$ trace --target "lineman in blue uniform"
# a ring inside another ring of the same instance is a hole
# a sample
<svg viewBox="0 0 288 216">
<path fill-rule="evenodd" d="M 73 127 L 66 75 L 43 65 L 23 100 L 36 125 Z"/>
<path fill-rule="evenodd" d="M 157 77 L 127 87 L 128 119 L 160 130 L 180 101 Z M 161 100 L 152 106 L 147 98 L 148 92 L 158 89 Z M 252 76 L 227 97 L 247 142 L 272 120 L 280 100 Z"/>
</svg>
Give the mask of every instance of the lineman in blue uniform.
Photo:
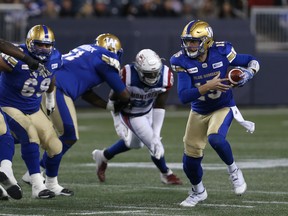
<svg viewBox="0 0 288 216">
<path fill-rule="evenodd" d="M 32 197 L 46 199 L 64 193 L 64 195 L 73 193 L 59 185 L 57 180 L 58 172 L 58 168 L 54 161 L 61 160 L 62 143 L 58 138 L 52 124 L 40 108 L 43 92 L 47 97 L 47 108 L 51 113 L 54 108 L 53 94 L 54 86 L 54 75 L 57 69 L 61 68 L 62 62 L 61 55 L 58 50 L 54 48 L 55 40 L 53 31 L 48 27 L 44 25 L 36 25 L 31 28 L 27 35 L 25 44 L 20 44 L 19 47 L 25 57 L 17 56 L 14 52 L 1 49 L 2 52 L 0 60 L 0 65 L 2 73 L 0 81 L 0 105 L 6 116 L 9 127 L 21 144 L 21 149 L 22 157 L 27 167 L 31 177 L 32 191 Z M 43 182 L 40 172 L 39 156 L 40 157 L 39 145 L 46 150 L 49 155 L 46 162 L 46 183 Z M 1 169 L 6 169 L 1 162 Z"/>
<path fill-rule="evenodd" d="M 93 158 L 96 163 L 96 170 L 98 178 L 101 182 L 105 182 L 105 171 L 107 167 L 107 162 L 115 156 L 121 153 L 134 149 L 142 148 L 145 145 L 149 150 L 153 162 L 159 170 L 161 182 L 168 184 L 179 185 L 183 182 L 167 167 L 164 155 L 164 147 L 161 141 L 161 131 L 165 115 L 165 106 L 169 91 L 172 87 L 174 82 L 172 71 L 165 65 L 163 65 L 161 58 L 152 49 L 143 49 L 136 55 L 136 59 L 134 63 L 125 65 L 121 72 L 123 82 L 125 83 L 131 95 L 130 102 L 130 106 L 123 109 L 120 113 L 112 112 L 115 128 L 118 135 L 121 139 L 111 146 L 104 150 L 95 149 L 92 153 Z"/>
<path fill-rule="evenodd" d="M 56 104 L 55 111 L 50 116 L 54 125 L 58 132 L 63 145 L 62 156 L 66 153 L 79 138 L 77 118 L 74 102 L 77 98 L 81 97 L 88 102 L 95 106 L 112 110 L 114 109 L 114 105 L 128 103 L 130 95 L 121 79 L 119 75 L 120 69 L 120 61 L 123 50 L 122 49 L 120 40 L 114 34 L 106 33 L 98 36 L 95 41 L 95 44 L 85 44 L 75 48 L 63 56 L 63 67 L 56 73 Z M 109 104 L 92 91 L 92 88 L 103 83 L 106 82 L 117 94 L 119 101 L 109 101 Z M 41 161 L 41 165 L 45 168 L 45 161 L 47 157 L 47 153 L 45 152 Z M 30 180 L 26 173 L 22 178 L 24 181 L 29 182 Z"/>
<path fill-rule="evenodd" d="M 236 108 L 232 93 L 231 85 L 227 84 L 226 74 L 229 66 L 239 66 L 244 73 L 243 78 L 237 85 L 242 86 L 251 79 L 259 71 L 259 64 L 255 57 L 247 54 L 237 54 L 230 42 L 225 41 L 221 42 L 214 42 L 212 29 L 206 21 L 195 20 L 188 23 L 185 27 L 181 35 L 182 45 L 182 49 L 171 57 L 170 62 L 173 70 L 177 73 L 178 79 L 178 95 L 181 102 L 185 104 L 191 102 L 191 111 L 188 120 L 185 133 L 183 140 L 184 144 L 183 167 L 185 173 L 192 185 L 192 193 L 179 205 L 187 207 L 193 207 L 199 202 L 207 199 L 207 192 L 202 182 L 203 171 L 201 164 L 203 157 L 203 152 L 208 142 L 227 166 L 229 176 L 233 186 L 234 192 L 238 195 L 243 194 L 246 190 L 247 186 L 242 173 L 235 163 L 230 145 L 226 138 L 227 133 L 233 119 L 237 115 L 238 111 L 233 112 Z"/>
</svg>

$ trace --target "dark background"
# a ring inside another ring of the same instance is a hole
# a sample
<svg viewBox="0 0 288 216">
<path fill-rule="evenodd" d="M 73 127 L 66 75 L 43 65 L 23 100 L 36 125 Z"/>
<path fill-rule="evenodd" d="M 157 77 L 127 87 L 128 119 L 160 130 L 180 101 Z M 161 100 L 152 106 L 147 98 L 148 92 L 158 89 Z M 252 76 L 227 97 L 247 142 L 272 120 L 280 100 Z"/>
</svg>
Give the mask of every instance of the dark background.
<svg viewBox="0 0 288 216">
<path fill-rule="evenodd" d="M 71 49 L 86 43 L 93 43 L 95 38 L 100 34 L 105 33 L 110 33 L 114 34 L 120 38 L 124 52 L 122 60 L 122 65 L 134 61 L 135 56 L 138 51 L 144 48 L 149 48 L 154 50 L 162 57 L 166 59 L 166 64 L 170 66 L 169 61 L 170 57 L 180 49 L 180 36 L 184 27 L 190 20 L 179 18 L 165 18 L 161 19 L 145 18 L 130 19 L 124 18 L 93 18 L 77 19 L 73 18 L 51 19 L 41 19 L 37 18 L 29 21 L 28 29 L 36 24 L 45 24 L 52 28 L 55 34 L 56 40 L 56 46 L 62 53 L 66 53 Z M 206 20 L 213 29 L 215 41 L 227 41 L 231 42 L 238 53 L 248 53 L 254 55 L 259 59 L 261 68 L 256 77 L 245 86 L 234 90 L 235 99 L 238 105 L 247 106 L 279 106 L 288 105 L 288 98 L 286 95 L 288 91 L 287 83 L 288 75 L 286 70 L 285 61 L 288 61 L 288 52 L 283 52 L 267 51 L 262 53 L 255 50 L 256 42 L 250 31 L 250 24 L 249 20 L 234 19 L 228 20 L 210 19 Z M 177 94 L 177 78 L 175 73 L 175 85 L 170 94 L 168 102 L 169 105 L 180 105 Z M 109 89 L 106 85 L 104 85 L 95 90 L 103 97 L 107 97 Z M 76 106 L 84 106 L 88 105 L 79 98 L 76 102 Z"/>
</svg>

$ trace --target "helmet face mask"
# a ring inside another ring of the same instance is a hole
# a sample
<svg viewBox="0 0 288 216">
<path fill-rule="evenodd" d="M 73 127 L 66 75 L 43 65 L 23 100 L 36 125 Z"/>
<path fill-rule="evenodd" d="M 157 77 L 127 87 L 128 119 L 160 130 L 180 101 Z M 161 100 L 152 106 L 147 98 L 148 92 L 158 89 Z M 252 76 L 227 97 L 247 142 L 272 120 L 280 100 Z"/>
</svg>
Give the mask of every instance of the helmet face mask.
<svg viewBox="0 0 288 216">
<path fill-rule="evenodd" d="M 146 84 L 146 85 L 153 86 L 157 84 L 159 80 L 161 75 L 161 71 L 163 66 L 161 58 L 154 51 L 150 49 L 142 49 L 136 56 L 135 64 L 134 65 L 139 77 L 141 81 L 142 82 Z"/>
<path fill-rule="evenodd" d="M 50 56 L 51 55 L 54 48 L 55 40 L 54 34 L 52 30 L 48 27 L 44 25 L 37 25 L 33 27 L 29 30 L 29 31 L 26 38 L 26 45 L 28 50 L 33 56 L 42 61 L 47 61 Z"/>
<path fill-rule="evenodd" d="M 104 48 L 113 53 L 117 54 L 117 55 L 119 58 L 120 59 L 122 55 L 123 51 L 121 43 L 119 39 L 119 38 L 114 35 L 109 33 L 99 35 L 95 40 L 95 43 L 96 45 Z"/>
<path fill-rule="evenodd" d="M 182 43 L 181 46 L 188 57 L 193 58 L 195 58 L 207 52 L 208 48 L 212 46 L 214 42 L 213 39 L 213 31 L 209 24 L 203 21 L 202 21 L 196 20 L 198 21 L 192 21 L 187 24 L 184 29 L 181 35 L 181 39 Z"/>
</svg>

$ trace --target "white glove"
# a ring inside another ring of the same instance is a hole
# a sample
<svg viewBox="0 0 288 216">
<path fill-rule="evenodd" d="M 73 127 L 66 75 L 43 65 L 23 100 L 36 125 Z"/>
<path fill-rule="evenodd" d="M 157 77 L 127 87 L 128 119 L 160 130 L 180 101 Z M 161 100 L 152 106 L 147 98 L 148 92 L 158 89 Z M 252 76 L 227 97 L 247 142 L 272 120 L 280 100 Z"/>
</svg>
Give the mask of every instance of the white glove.
<svg viewBox="0 0 288 216">
<path fill-rule="evenodd" d="M 114 124 L 115 130 L 117 134 L 120 138 L 124 139 L 124 141 L 127 139 L 128 135 L 128 128 L 123 124 L 125 123 L 122 123 L 120 116 L 118 113 L 113 113 L 115 112 L 111 111 L 111 116 L 112 114 Z"/>
<path fill-rule="evenodd" d="M 159 160 L 162 156 L 163 158 L 165 151 L 164 153 L 164 148 L 162 143 L 161 142 L 161 138 L 159 137 L 154 136 L 152 142 L 151 148 L 148 150 L 150 150 L 150 154 L 154 157 Z"/>
<path fill-rule="evenodd" d="M 241 67 L 236 67 L 238 68 L 244 72 L 242 75 L 239 75 L 244 78 L 238 82 L 238 86 L 241 87 L 245 84 L 251 79 L 253 78 L 254 74 L 252 70 L 253 69 L 247 68 L 248 69 Z"/>
<path fill-rule="evenodd" d="M 52 73 L 42 64 L 40 62 L 37 69 L 40 75 L 44 78 L 45 78 L 51 75 Z"/>
<path fill-rule="evenodd" d="M 109 99 L 106 106 L 106 109 L 110 111 L 114 111 L 114 101 L 113 101 Z M 113 116 L 113 115 L 112 114 L 112 116 Z"/>
<path fill-rule="evenodd" d="M 49 116 L 55 109 L 55 102 L 54 95 L 54 91 L 50 92 L 52 93 L 47 93 L 46 91 L 46 105 L 47 115 Z"/>
</svg>

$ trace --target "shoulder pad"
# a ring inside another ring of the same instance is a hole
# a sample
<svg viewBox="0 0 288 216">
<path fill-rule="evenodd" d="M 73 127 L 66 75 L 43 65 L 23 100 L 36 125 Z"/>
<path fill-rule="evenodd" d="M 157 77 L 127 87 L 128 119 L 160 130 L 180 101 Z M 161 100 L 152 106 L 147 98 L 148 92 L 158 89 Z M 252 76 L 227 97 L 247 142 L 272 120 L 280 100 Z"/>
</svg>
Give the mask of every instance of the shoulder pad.
<svg viewBox="0 0 288 216">
<path fill-rule="evenodd" d="M 217 42 L 216 41 L 215 46 L 220 54 L 226 56 L 229 62 L 232 62 L 235 58 L 237 54 L 233 47 L 231 43 L 226 41 L 220 41 L 222 42 Z"/>
</svg>

